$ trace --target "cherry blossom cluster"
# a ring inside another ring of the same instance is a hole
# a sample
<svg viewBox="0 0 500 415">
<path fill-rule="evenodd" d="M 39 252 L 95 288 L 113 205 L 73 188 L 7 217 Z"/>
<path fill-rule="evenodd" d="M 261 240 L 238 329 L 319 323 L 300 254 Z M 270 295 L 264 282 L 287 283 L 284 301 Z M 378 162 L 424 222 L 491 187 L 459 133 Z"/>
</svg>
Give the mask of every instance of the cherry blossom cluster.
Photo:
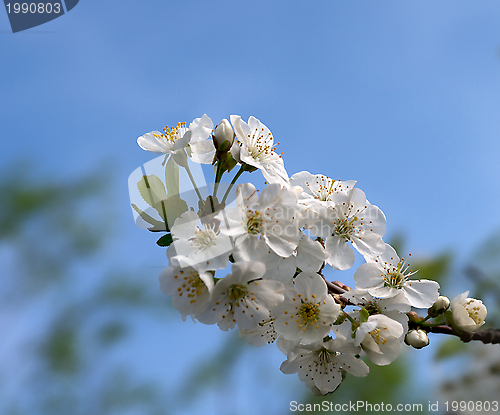
<svg viewBox="0 0 500 415">
<path fill-rule="evenodd" d="M 458 333 L 475 331 L 485 323 L 486 308 L 481 301 L 468 298 L 468 291 L 451 301 L 440 295 L 438 282 L 419 279 L 404 258 L 400 258 L 393 247 L 383 241 L 387 221 L 380 208 L 370 203 L 354 181 L 335 180 L 325 175 L 303 171 L 289 176 L 268 127 L 252 116 L 246 122 L 234 115 L 221 121 L 215 128 L 210 118 L 205 115 L 189 124 L 182 123 L 143 135 L 137 141 L 141 149 L 162 154 L 165 168 L 165 183 L 157 175 L 144 175 L 134 184 L 149 209 L 141 209 L 133 202 L 134 212 L 151 232 L 164 232 L 157 245 L 165 247 L 169 265 L 159 276 L 161 290 L 172 298 L 172 303 L 185 320 L 188 316 L 204 324 L 216 324 L 224 331 L 236 328 L 249 344 L 259 346 L 275 342 L 286 357 L 280 368 L 284 374 L 298 373 L 299 378 L 316 393 L 325 394 L 335 390 L 347 373 L 365 377 L 369 371 L 366 359 L 377 365 L 388 365 L 397 358 L 404 343 L 420 349 L 430 343 L 427 334 L 435 326 L 447 324 Z M 340 282 L 328 282 L 323 274 L 326 267 L 345 271 L 355 264 L 356 250 L 366 261 L 354 272 L 355 288 L 351 289 Z M 210 164 L 214 166 L 215 179 L 207 195 L 197 186 L 191 170 L 194 164 Z M 183 198 L 179 186 L 179 169 L 184 169 L 198 202 L 190 206 Z M 235 184 L 243 173 L 261 170 L 267 185 L 260 191 L 251 183 Z M 223 182 L 222 177 L 239 167 L 229 184 Z M 417 309 L 425 309 L 426 317 L 418 317 Z"/>
</svg>

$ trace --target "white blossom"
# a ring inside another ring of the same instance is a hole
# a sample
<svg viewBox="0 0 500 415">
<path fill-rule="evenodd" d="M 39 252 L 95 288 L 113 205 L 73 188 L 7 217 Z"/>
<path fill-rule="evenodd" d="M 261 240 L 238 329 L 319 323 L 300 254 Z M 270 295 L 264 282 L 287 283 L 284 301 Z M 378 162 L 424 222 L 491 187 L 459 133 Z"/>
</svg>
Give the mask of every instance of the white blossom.
<svg viewBox="0 0 500 415">
<path fill-rule="evenodd" d="M 300 380 L 304 382 L 306 387 L 311 388 L 316 387 L 323 394 L 334 391 L 338 387 L 342 380 L 342 375 L 343 371 L 347 372 L 355 376 L 360 377 L 366 376 L 369 371 L 368 366 L 361 360 L 350 354 L 342 353 L 336 350 L 334 341 L 330 339 L 327 341 L 319 341 L 306 345 L 300 344 L 291 349 L 287 356 L 287 360 L 283 362 L 280 368 L 283 373 L 288 374 L 298 373 Z"/>
<path fill-rule="evenodd" d="M 447 296 L 439 296 L 435 303 L 432 306 L 428 311 L 428 315 L 432 316 L 430 317 L 435 317 L 441 314 L 442 314 L 450 307 L 451 303 Z"/>
<path fill-rule="evenodd" d="M 303 233 L 301 233 L 301 238 L 296 250 L 296 266 L 302 271 L 318 272 L 329 256 L 319 241 L 314 241 Z"/>
<path fill-rule="evenodd" d="M 312 212 L 317 212 L 317 208 L 320 206 L 327 207 L 334 207 L 333 195 L 341 192 L 346 193 L 347 191 L 355 186 L 356 182 L 352 180 L 346 181 L 335 180 L 321 174 L 314 175 L 306 171 L 301 171 L 303 172 L 295 173 L 290 179 L 290 186 L 300 186 L 302 191 L 299 197 L 299 204 L 303 205 L 307 208 L 312 210 Z"/>
<path fill-rule="evenodd" d="M 194 162 L 208 164 L 212 162 L 215 152 L 215 148 L 211 139 L 209 139 L 213 126 L 211 119 L 205 114 L 200 118 L 196 118 L 187 128 L 186 123 L 179 123 L 173 128 L 166 126 L 163 130 L 163 132 L 153 131 L 137 138 L 138 145 L 144 150 L 156 153 L 162 153 L 167 155 L 174 154 L 180 150 L 187 148 L 189 155 Z"/>
<path fill-rule="evenodd" d="M 315 395 L 335 391 L 347 373 L 365 377 L 370 369 L 361 358 L 365 356 L 377 365 L 388 365 L 398 357 L 402 342 L 419 349 L 430 344 L 425 330 L 408 328 L 411 307 L 428 309 L 426 320 L 442 315 L 435 325 L 444 320 L 456 331 L 474 332 L 485 323 L 487 310 L 482 301 L 467 297 L 468 291 L 451 300 L 439 294 L 439 284 L 434 281 L 411 279 L 416 272 L 383 239 L 386 229 L 386 219 L 382 211 L 368 201 L 364 192 L 355 187 L 356 181 L 335 180 L 325 175 L 302 171 L 289 178 L 270 129 L 252 115 L 245 123 L 238 114 L 222 120 L 214 130 L 212 120 L 206 114 L 188 124 L 184 123 L 145 134 L 136 140 L 143 150 L 164 154 L 166 184 L 154 174 L 142 177 L 131 194 L 138 194 L 166 221 L 165 215 L 171 216 L 174 223 L 163 224 L 132 204 L 142 219 L 153 226 L 149 230 L 171 231 L 157 243 L 167 245 L 166 254 L 169 265 L 159 275 L 160 289 L 172 298 L 172 302 L 184 321 L 188 316 L 205 324 L 216 324 L 224 331 L 238 327 L 239 334 L 251 345 L 260 346 L 274 342 L 287 357 L 280 367 L 283 374 L 295 373 Z M 188 192 L 199 199 L 193 204 L 187 192 L 180 193 L 185 177 L 179 177 L 179 166 L 186 168 L 191 184 L 196 188 L 195 179 L 190 170 L 188 157 L 195 163 L 212 164 L 217 178 L 216 193 L 222 176 L 233 169 L 235 163 L 242 165 L 224 195 L 212 195 L 219 209 L 212 215 L 199 217 L 195 211 L 206 212 L 203 192 Z M 354 274 L 356 289 L 346 288 L 341 297 L 331 294 L 321 273 L 326 263 L 338 270 L 347 270 L 355 263 L 355 249 L 366 259 Z M 235 202 L 226 201 L 234 184 L 243 172 L 252 172 L 259 169 L 268 183 L 260 192 L 250 183 L 237 185 Z M 233 262 L 230 273 L 226 275 L 229 261 Z M 347 306 L 338 305 L 341 299 Z M 187 201 L 179 199 L 182 193 Z"/>
<path fill-rule="evenodd" d="M 408 317 L 407 312 L 411 311 L 411 307 L 402 291 L 396 296 L 388 298 L 378 298 L 371 296 L 367 291 L 352 289 L 342 295 L 351 302 L 366 309 L 371 314 L 383 314 L 400 323 L 404 330 L 403 336 L 408 330 Z M 356 319 L 359 314 L 351 314 Z"/>
<path fill-rule="evenodd" d="M 253 237 L 247 237 L 242 242 L 237 244 L 233 251 L 233 256 L 236 261 L 255 261 L 264 263 L 266 268 L 263 279 L 267 279 L 279 281 L 285 285 L 292 280 L 297 268 L 297 261 L 295 256 L 291 255 L 287 257 L 282 257 L 278 255 L 268 246 L 264 240 Z"/>
<path fill-rule="evenodd" d="M 176 253 L 168 254 L 174 257 L 181 267 L 196 265 L 199 270 L 214 270 L 224 268 L 228 265 L 228 261 L 229 255 L 232 249 L 232 242 L 228 236 L 221 234 L 216 224 L 206 222 L 202 224 L 197 214 L 191 210 L 183 213 L 180 217 L 176 219 L 171 229 L 172 236 L 174 240 L 169 249 Z"/>
<path fill-rule="evenodd" d="M 439 296 L 433 306 L 434 307 L 439 311 L 444 311 L 448 309 L 451 303 L 447 296 Z"/>
<path fill-rule="evenodd" d="M 485 319 L 487 315 L 487 311 L 486 307 L 481 300 L 470 298 L 468 298 L 469 290 L 452 299 L 450 307 L 454 325 L 467 332 L 473 332 L 479 328 L 485 323 Z"/>
<path fill-rule="evenodd" d="M 277 315 L 274 324 L 275 328 L 278 333 L 288 340 L 300 340 L 301 343 L 306 344 L 312 343 L 317 341 L 328 335 L 331 329 L 331 325 L 335 322 L 339 315 L 340 311 L 340 306 L 334 301 L 332 296 L 328 294 L 327 286 L 323 278 L 316 273 L 306 272 L 302 272 L 295 279 L 295 287 L 287 287 L 285 294 L 285 300 L 272 310 L 273 315 Z"/>
<path fill-rule="evenodd" d="M 439 283 L 428 280 L 411 280 L 408 278 L 417 272 L 409 270 L 409 264 L 405 263 L 404 258 L 400 259 L 396 252 L 390 245 L 386 244 L 386 249 L 382 254 L 372 257 L 366 257 L 368 262 L 360 266 L 354 276 L 357 289 L 365 290 L 374 297 L 387 298 L 391 298 L 403 293 L 407 303 L 416 308 L 430 308 L 438 298 Z"/>
<path fill-rule="evenodd" d="M 217 323 L 222 330 L 228 330 L 234 328 L 236 324 L 243 329 L 255 329 L 260 322 L 269 319 L 269 309 L 283 301 L 284 285 L 276 281 L 262 280 L 265 269 L 264 264 L 257 262 L 237 262 L 232 264 L 232 273 L 221 279 L 217 282 L 213 290 L 211 300 L 205 312 L 198 316 L 198 320 L 206 324 L 212 324 Z"/>
<path fill-rule="evenodd" d="M 397 358 L 400 352 L 400 348 L 401 338 L 403 334 L 403 328 L 400 323 L 382 314 L 368 316 L 368 321 L 364 322 L 357 328 L 354 343 L 355 346 L 361 346 L 371 361 L 378 365 L 387 365 Z"/>
<path fill-rule="evenodd" d="M 278 333 L 274 330 L 274 319 L 270 315 L 269 318 L 260 322 L 255 328 L 249 329 L 243 329 L 240 327 L 238 327 L 240 336 L 244 338 L 247 342 L 250 345 L 258 347 L 273 343 L 278 337 Z"/>
<path fill-rule="evenodd" d="M 236 207 L 228 207 L 215 217 L 222 222 L 220 228 L 222 233 L 235 238 L 239 244 L 246 237 L 262 238 L 277 255 L 284 257 L 292 255 L 299 242 L 300 233 L 293 221 L 296 207 L 296 192 L 283 187 L 278 184 L 270 184 L 258 195 L 255 187 L 251 184 L 244 184 L 237 187 Z"/>
<path fill-rule="evenodd" d="M 364 192 L 356 188 L 343 192 L 331 194 L 332 207 L 322 207 L 317 224 L 311 229 L 312 233 L 325 239 L 325 248 L 330 257 L 326 260 L 334 269 L 344 270 L 350 268 L 354 264 L 355 256 L 353 249 L 346 243 L 350 242 L 362 255 L 378 254 L 384 250 L 385 245 L 382 239 L 386 229 L 386 219 L 381 210 L 367 201 Z"/>
<path fill-rule="evenodd" d="M 210 293 L 214 285 L 213 278 L 210 273 L 204 272 L 198 272 L 195 268 L 191 267 L 181 268 L 171 264 L 168 268 L 164 269 L 160 274 L 159 278 L 161 290 L 166 294 L 172 297 L 172 304 L 180 313 L 184 321 L 188 315 L 195 317 L 204 311 L 210 299 Z"/>
<path fill-rule="evenodd" d="M 242 120 L 240 116 L 235 115 L 231 115 L 230 119 L 235 131 L 237 137 L 241 145 L 239 158 L 242 162 L 261 170 L 264 177 L 270 183 L 288 184 L 289 178 L 284 166 L 283 160 L 275 151 L 274 139 L 270 130 L 256 118 L 252 116 L 248 119 L 248 124 Z"/>
<path fill-rule="evenodd" d="M 319 242 L 313 241 L 308 237 L 303 234 L 294 253 L 287 257 L 283 257 L 276 254 L 266 243 L 263 239 L 248 237 L 242 242 L 237 244 L 232 253 L 236 261 L 256 261 L 264 263 L 266 267 L 266 271 L 263 277 L 265 279 L 272 279 L 286 284 L 292 280 L 298 268 L 303 271 L 317 272 L 323 264 L 327 256 L 328 256 Z"/>
</svg>

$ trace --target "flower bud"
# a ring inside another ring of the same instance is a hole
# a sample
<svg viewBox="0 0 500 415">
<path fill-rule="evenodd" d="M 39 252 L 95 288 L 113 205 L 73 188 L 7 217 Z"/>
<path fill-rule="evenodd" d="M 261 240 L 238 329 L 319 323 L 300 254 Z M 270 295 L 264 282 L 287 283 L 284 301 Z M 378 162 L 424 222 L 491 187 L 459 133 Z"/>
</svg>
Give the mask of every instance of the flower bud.
<svg viewBox="0 0 500 415">
<path fill-rule="evenodd" d="M 452 319 L 453 319 L 453 324 L 460 329 L 467 332 L 473 332 L 484 324 L 487 313 L 487 310 L 482 301 L 471 298 L 466 298 L 469 292 L 467 291 L 458 296 L 452 301 L 450 306 Z"/>
<path fill-rule="evenodd" d="M 417 349 L 421 349 L 429 344 L 429 340 L 427 335 L 425 331 L 418 329 L 414 330 L 410 330 L 406 335 L 405 339 L 405 343 Z"/>
<path fill-rule="evenodd" d="M 227 119 L 223 119 L 217 126 L 214 131 L 213 136 L 214 144 L 217 149 L 224 152 L 228 151 L 231 147 L 233 143 L 234 137 L 234 133 L 231 125 Z"/>
<path fill-rule="evenodd" d="M 445 296 L 439 296 L 435 303 L 433 305 L 428 311 L 428 313 L 431 317 L 435 317 L 443 313 L 449 308 L 450 304 L 450 300 Z"/>
</svg>

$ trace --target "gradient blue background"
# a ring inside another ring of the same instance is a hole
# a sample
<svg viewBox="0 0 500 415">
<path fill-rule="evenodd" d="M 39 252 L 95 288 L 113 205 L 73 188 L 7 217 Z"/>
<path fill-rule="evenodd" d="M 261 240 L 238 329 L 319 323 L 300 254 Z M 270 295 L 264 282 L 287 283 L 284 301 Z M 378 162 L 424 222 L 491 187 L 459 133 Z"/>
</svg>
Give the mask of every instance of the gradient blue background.
<svg viewBox="0 0 500 415">
<path fill-rule="evenodd" d="M 414 254 L 432 254 L 451 247 L 466 261 L 480 242 L 499 229 L 500 178 L 500 3 L 496 1 L 322 1 L 304 2 L 276 1 L 98 1 L 82 0 L 72 11 L 54 21 L 22 33 L 11 34 L 6 13 L 0 11 L 0 120 L 2 143 L 0 165 L 4 167 L 20 159 L 29 159 L 38 172 L 70 180 L 99 167 L 105 180 L 110 180 L 120 243 L 106 252 L 106 260 L 149 267 L 148 276 L 155 285 L 157 271 L 167 264 L 162 252 L 154 247 L 154 237 L 134 225 L 128 199 L 127 178 L 131 172 L 154 156 L 138 148 L 135 138 L 147 132 L 208 114 L 215 123 L 231 114 L 257 117 L 271 129 L 283 154 L 288 174 L 303 170 L 356 181 L 371 202 L 381 207 L 387 217 L 388 238 L 401 231 L 408 235 L 406 247 Z M 216 328 L 188 325 L 181 336 L 195 342 L 200 331 L 208 336 L 220 336 Z M 145 362 L 155 364 L 170 347 L 183 347 L 183 339 L 176 339 L 174 345 L 158 344 Z M 171 328 L 164 326 L 159 342 L 173 342 Z M 293 382 L 282 374 L 283 382 Z"/>
</svg>

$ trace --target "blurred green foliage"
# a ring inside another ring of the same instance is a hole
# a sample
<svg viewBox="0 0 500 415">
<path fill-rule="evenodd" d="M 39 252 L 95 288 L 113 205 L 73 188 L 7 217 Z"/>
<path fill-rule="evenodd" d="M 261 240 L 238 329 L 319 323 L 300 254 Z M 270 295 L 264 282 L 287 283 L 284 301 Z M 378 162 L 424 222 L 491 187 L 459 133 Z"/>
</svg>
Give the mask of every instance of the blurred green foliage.
<svg viewBox="0 0 500 415">
<path fill-rule="evenodd" d="M 153 380 L 138 380 L 133 366 L 114 363 L 96 366 L 95 362 L 113 354 L 113 349 L 127 340 L 128 335 L 134 328 L 129 315 L 138 310 L 148 313 L 152 319 L 170 309 L 168 302 L 142 279 L 134 278 L 132 269 L 108 271 L 108 265 L 100 257 L 102 250 L 110 249 L 107 238 L 112 229 L 115 207 L 109 197 L 112 176 L 106 173 L 107 181 L 102 180 L 103 171 L 78 179 L 61 180 L 61 176 L 44 178 L 33 173 L 33 166 L 28 163 L 18 163 L 5 169 L 0 186 L 3 201 L 0 205 L 0 253 L 4 259 L 4 275 L 0 295 L 2 306 L 0 316 L 5 320 L 19 314 L 28 320 L 22 327 L 10 326 L 4 339 L 11 355 L 2 354 L 0 383 L 0 414 L 110 414 L 134 411 L 147 414 L 168 414 L 165 398 Z"/>
<path fill-rule="evenodd" d="M 80 352 L 78 349 L 78 332 L 70 327 L 58 326 L 52 327 L 52 332 L 48 333 L 46 341 L 42 348 L 42 358 L 47 361 L 50 371 L 57 373 L 70 374 L 74 374 L 80 367 L 80 363 L 79 358 Z"/>
</svg>

